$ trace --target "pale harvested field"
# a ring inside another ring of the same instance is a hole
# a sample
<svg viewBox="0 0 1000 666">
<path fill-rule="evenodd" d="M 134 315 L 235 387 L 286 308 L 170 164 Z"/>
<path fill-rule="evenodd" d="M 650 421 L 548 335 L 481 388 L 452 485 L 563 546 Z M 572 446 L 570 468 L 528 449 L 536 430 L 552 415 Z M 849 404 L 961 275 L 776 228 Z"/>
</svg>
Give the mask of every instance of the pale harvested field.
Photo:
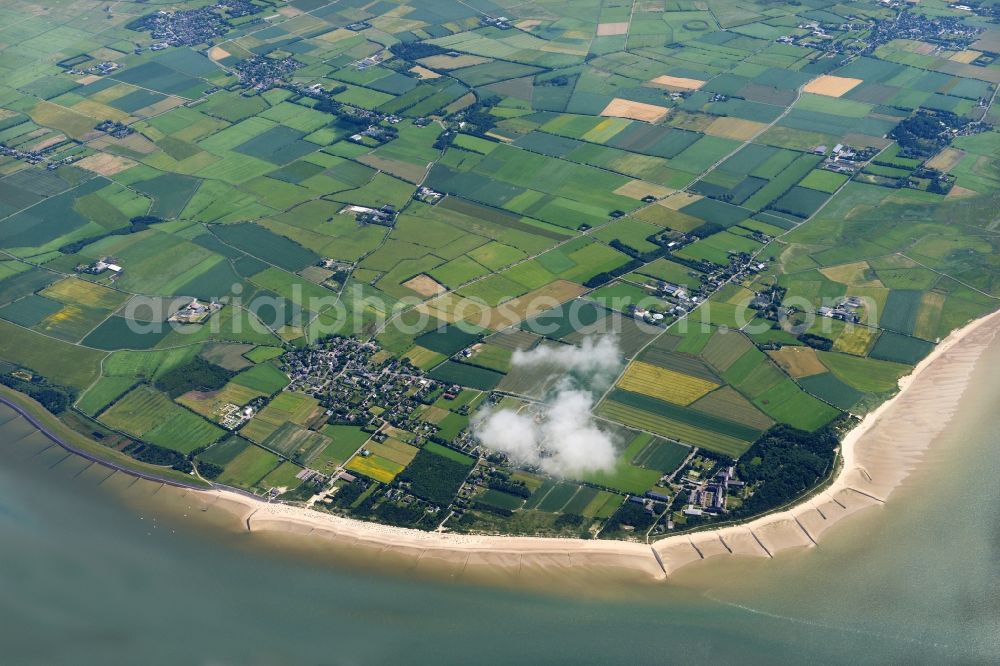
<svg viewBox="0 0 1000 666">
<path fill-rule="evenodd" d="M 102 77 L 98 75 L 90 74 L 92 75 L 87 75 L 75 80 L 77 84 L 83 85 L 87 85 L 95 82 L 101 79 Z"/>
<path fill-rule="evenodd" d="M 95 132 L 96 138 L 90 142 L 90 147 L 98 149 L 113 146 L 123 147 L 144 154 L 150 154 L 159 149 L 152 141 L 139 134 L 133 134 L 129 135 L 123 139 L 117 139 L 106 135 L 100 136 L 100 133 Z"/>
<path fill-rule="evenodd" d="M 420 182 L 426 174 L 426 167 L 379 156 L 370 154 L 358 156 L 357 161 L 377 169 L 379 169 L 399 178 L 415 184 Z"/>
<path fill-rule="evenodd" d="M 218 46 L 213 46 L 208 52 L 208 57 L 214 61 L 218 61 L 227 57 L 231 55 L 228 51 Z"/>
<path fill-rule="evenodd" d="M 369 20 L 374 29 L 383 31 L 390 34 L 402 32 L 410 32 L 421 28 L 427 24 L 424 22 L 391 15 L 394 12 L 389 13 Z"/>
<path fill-rule="evenodd" d="M 585 56 L 588 52 L 588 47 L 586 43 L 577 45 L 571 44 L 565 44 L 549 41 L 539 49 L 544 52 L 566 54 L 564 55 Z"/>
<path fill-rule="evenodd" d="M 100 120 L 109 119 L 119 122 L 127 123 L 133 120 L 129 113 L 117 109 L 91 100 L 84 100 L 74 104 L 72 111 L 83 114 Z"/>
<path fill-rule="evenodd" d="M 345 28 L 339 28 L 320 35 L 315 38 L 326 42 L 333 43 L 356 36 L 358 34 Z"/>
<path fill-rule="evenodd" d="M 184 98 L 170 96 L 165 99 L 143 108 L 135 112 L 139 115 L 152 116 L 158 115 L 185 103 Z"/>
<path fill-rule="evenodd" d="M 985 31 L 978 40 L 971 45 L 976 50 L 992 52 L 1000 52 L 1000 30 L 995 29 Z"/>
<path fill-rule="evenodd" d="M 494 139 L 495 139 L 504 143 L 509 143 L 513 142 L 514 138 L 504 136 L 493 132 L 488 132 L 484 135 Z"/>
<path fill-rule="evenodd" d="M 629 29 L 629 22 L 611 22 L 607 23 L 599 23 L 597 29 L 597 36 L 611 36 L 627 34 Z"/>
<path fill-rule="evenodd" d="M 419 65 L 412 67 L 409 71 L 415 74 L 422 79 L 431 79 L 440 78 L 441 75 L 423 66 Z"/>
<path fill-rule="evenodd" d="M 651 85 L 659 86 L 676 89 L 687 90 L 697 90 L 704 86 L 706 81 L 696 79 L 666 75 L 662 75 L 649 81 Z"/>
<path fill-rule="evenodd" d="M 816 354 L 814 349 L 810 347 L 786 346 L 779 350 L 768 352 L 772 359 L 793 378 L 800 378 L 824 373 L 828 371 Z"/>
<path fill-rule="evenodd" d="M 946 198 L 961 198 L 973 196 L 977 196 L 979 193 L 975 191 L 956 185 L 951 190 L 946 196 Z"/>
<path fill-rule="evenodd" d="M 872 267 L 865 261 L 851 263 L 832 266 L 819 269 L 822 274 L 829 279 L 853 287 L 869 287 L 884 288 L 884 284 L 875 276 L 869 273 Z"/>
<path fill-rule="evenodd" d="M 672 210 L 679 210 L 702 199 L 703 196 L 686 192 L 678 192 L 659 203 L 661 205 Z"/>
<path fill-rule="evenodd" d="M 102 47 L 92 51 L 91 51 L 89 55 L 96 60 L 103 61 L 115 61 L 122 58 L 125 54 L 123 52 L 110 48 Z"/>
<path fill-rule="evenodd" d="M 963 50 L 950 56 L 949 60 L 965 64 L 968 64 L 972 62 L 982 55 L 982 52 L 974 50 Z"/>
<path fill-rule="evenodd" d="M 118 99 L 138 89 L 137 87 L 130 84 L 123 83 L 119 83 L 107 88 L 99 91 L 89 96 L 89 101 L 105 104 Z"/>
<path fill-rule="evenodd" d="M 618 117 L 654 123 L 664 119 L 670 110 L 664 107 L 618 98 L 614 98 L 599 115 L 607 117 Z"/>
<path fill-rule="evenodd" d="M 557 280 L 547 285 L 504 303 L 490 310 L 469 317 L 465 320 L 496 331 L 505 329 L 579 296 L 587 290 L 580 285 L 564 280 Z"/>
<path fill-rule="evenodd" d="M 93 128 L 99 121 L 93 117 L 46 101 L 41 100 L 27 113 L 35 123 L 41 126 L 57 129 L 78 140 L 85 140 L 97 134 Z"/>
<path fill-rule="evenodd" d="M 448 105 L 445 109 L 445 114 L 447 115 L 455 113 L 472 105 L 477 101 L 476 95 L 470 92 Z"/>
<path fill-rule="evenodd" d="M 123 156 L 114 155 L 106 153 L 96 153 L 77 161 L 75 165 L 103 176 L 111 176 L 137 165 L 135 161 Z"/>
<path fill-rule="evenodd" d="M 879 149 L 886 148 L 893 140 L 883 137 L 876 137 L 869 135 L 858 133 L 850 132 L 843 135 L 841 141 L 847 145 L 858 145 L 873 146 Z"/>
<path fill-rule="evenodd" d="M 30 149 L 36 151 L 40 151 L 66 140 L 66 136 L 60 133 L 51 136 L 31 146 Z"/>
<path fill-rule="evenodd" d="M 640 180 L 633 180 L 614 190 L 614 194 L 640 200 L 646 196 L 651 195 L 661 198 L 671 195 L 676 191 L 664 186 Z"/>
<path fill-rule="evenodd" d="M 714 121 L 705 131 L 705 133 L 713 136 L 745 141 L 752 138 L 767 128 L 767 124 L 759 122 L 731 117 L 720 117 Z"/>
<path fill-rule="evenodd" d="M 484 64 L 492 61 L 491 59 L 479 56 L 466 54 L 455 56 L 451 56 L 444 54 L 421 58 L 418 62 L 426 67 L 443 70 L 457 69 L 480 64 Z"/>
<path fill-rule="evenodd" d="M 918 314 L 913 333 L 915 336 L 930 340 L 937 340 L 936 334 L 946 299 L 946 295 L 935 291 L 923 292 L 921 300 L 921 306 Z"/>
<path fill-rule="evenodd" d="M 840 97 L 848 92 L 863 82 L 863 80 L 854 78 L 841 77 L 830 75 L 821 75 L 803 87 L 803 92 L 816 94 L 833 97 Z"/>
<path fill-rule="evenodd" d="M 486 304 L 459 296 L 452 293 L 446 293 L 416 307 L 417 311 L 428 314 L 448 323 L 453 323 L 460 320 L 475 320 L 485 311 L 490 309 Z"/>
<path fill-rule="evenodd" d="M 839 352 L 860 356 L 865 356 L 874 344 L 879 333 L 877 329 L 869 328 L 865 326 L 848 326 L 844 330 L 836 339 L 834 345 L 833 350 Z"/>
<path fill-rule="evenodd" d="M 943 150 L 931 159 L 927 161 L 926 166 L 944 172 L 948 172 L 956 166 L 966 155 L 964 151 L 950 147 Z"/>
<path fill-rule="evenodd" d="M 401 284 L 414 291 L 422 296 L 429 297 L 437 295 L 447 291 L 445 287 L 426 274 L 420 274 Z"/>
</svg>

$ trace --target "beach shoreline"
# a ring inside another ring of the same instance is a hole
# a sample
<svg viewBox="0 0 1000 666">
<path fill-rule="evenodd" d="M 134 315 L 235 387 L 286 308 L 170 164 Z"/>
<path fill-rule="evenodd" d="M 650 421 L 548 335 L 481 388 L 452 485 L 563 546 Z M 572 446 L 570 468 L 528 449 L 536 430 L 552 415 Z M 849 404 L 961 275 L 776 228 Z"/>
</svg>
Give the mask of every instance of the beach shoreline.
<svg viewBox="0 0 1000 666">
<path fill-rule="evenodd" d="M 841 520 L 861 510 L 884 505 L 894 489 L 904 481 L 939 434 L 946 429 L 972 379 L 979 358 L 1000 331 L 999 310 L 954 331 L 907 375 L 899 380 L 899 392 L 868 415 L 842 439 L 836 474 L 792 505 L 736 524 L 668 536 L 648 544 L 614 540 L 587 540 L 572 538 L 462 534 L 414 530 L 342 517 L 312 509 L 266 501 L 238 490 L 218 487 L 203 489 L 151 474 L 145 475 L 113 461 L 101 459 L 64 440 L 63 425 L 29 398 L 13 400 L 0 397 L 54 442 L 68 451 L 124 473 L 171 486 L 192 504 L 222 515 L 233 530 L 268 539 L 279 547 L 295 542 L 323 558 L 338 557 L 376 566 L 386 565 L 397 571 L 417 570 L 451 578 L 508 583 L 562 574 L 575 584 L 587 572 L 612 577 L 662 582 L 687 565 L 721 556 L 771 558 L 783 551 L 815 547 L 824 532 Z"/>
<path fill-rule="evenodd" d="M 468 576 L 488 571 L 491 576 L 522 576 L 562 569 L 628 570 L 640 577 L 662 581 L 689 564 L 720 556 L 771 558 L 785 550 L 815 547 L 824 532 L 839 521 L 859 511 L 884 504 L 947 425 L 971 381 L 976 362 L 1000 330 L 1000 311 L 976 320 L 949 335 L 899 383 L 899 392 L 868 415 L 842 439 L 839 471 L 826 487 L 788 508 L 737 524 L 698 532 L 668 536 L 651 544 L 565 538 L 473 535 L 421 531 L 366 522 L 284 504 L 266 503 L 229 490 L 189 491 L 212 499 L 214 505 L 237 516 L 244 529 L 255 534 L 295 534 L 405 561 L 434 561 L 440 568 Z"/>
</svg>

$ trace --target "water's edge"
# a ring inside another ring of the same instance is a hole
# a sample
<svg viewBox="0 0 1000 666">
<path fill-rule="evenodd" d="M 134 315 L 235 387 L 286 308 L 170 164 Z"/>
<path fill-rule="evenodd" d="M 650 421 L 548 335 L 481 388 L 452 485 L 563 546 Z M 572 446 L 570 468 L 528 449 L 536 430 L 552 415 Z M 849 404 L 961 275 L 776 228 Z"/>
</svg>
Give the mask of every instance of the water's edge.
<svg viewBox="0 0 1000 666">
<path fill-rule="evenodd" d="M 457 569 L 464 579 L 531 576 L 565 568 L 608 573 L 616 569 L 647 581 L 661 581 L 688 564 L 718 556 L 772 557 L 784 550 L 815 547 L 823 532 L 841 519 L 868 507 L 884 504 L 936 435 L 945 429 L 970 381 L 976 362 L 1000 329 L 1000 313 L 993 313 L 954 332 L 900 382 L 901 391 L 873 412 L 843 439 L 836 473 L 788 507 L 714 529 L 671 536 L 649 545 L 631 542 L 534 537 L 484 536 L 424 532 L 343 518 L 289 505 L 270 503 L 243 491 L 213 484 L 212 489 L 152 471 L 142 470 L 99 454 L 101 446 L 93 442 L 91 450 L 73 444 L 53 430 L 61 429 L 80 439 L 84 437 L 68 428 L 31 399 L 11 391 L 0 392 L 0 402 L 11 408 L 54 443 L 86 460 L 135 477 L 171 487 L 229 514 L 237 527 L 257 535 L 307 539 L 384 556 L 392 550 L 392 567 L 407 559 L 454 576 Z M 898 431 L 903 427 L 891 418 L 910 420 L 915 403 L 933 425 L 912 432 L 906 459 L 891 459 L 892 473 L 873 478 L 872 471 L 885 468 L 886 442 L 879 446 L 877 441 L 886 429 Z M 928 402 L 927 389 L 941 384 L 946 373 L 950 384 Z"/>
</svg>

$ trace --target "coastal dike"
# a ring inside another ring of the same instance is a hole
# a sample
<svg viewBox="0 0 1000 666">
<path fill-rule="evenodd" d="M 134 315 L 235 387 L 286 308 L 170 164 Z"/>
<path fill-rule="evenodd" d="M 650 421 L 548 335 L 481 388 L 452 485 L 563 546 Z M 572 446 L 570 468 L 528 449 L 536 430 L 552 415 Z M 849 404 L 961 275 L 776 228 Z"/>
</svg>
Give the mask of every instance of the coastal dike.
<svg viewBox="0 0 1000 666">
<path fill-rule="evenodd" d="M 171 484 L 172 479 L 142 477 L 162 483 L 161 489 L 191 509 L 223 516 L 226 527 L 280 547 L 286 546 L 322 560 L 357 563 L 369 567 L 474 582 L 517 584 L 556 579 L 570 586 L 585 586 L 589 579 L 662 582 L 687 565 L 719 557 L 774 558 L 784 551 L 817 547 L 824 533 L 839 521 L 864 509 L 883 506 L 921 460 L 939 435 L 946 430 L 961 401 L 974 382 L 978 361 L 1000 332 L 999 311 L 952 333 L 907 377 L 900 380 L 900 393 L 870 414 L 842 440 L 839 471 L 826 487 L 790 508 L 737 525 L 668 537 L 650 544 L 616 541 L 458 534 L 412 530 L 350 519 L 279 503 L 269 503 L 243 493 L 219 488 L 205 490 Z M 105 465 L 129 472 L 114 462 L 101 461 L 75 439 L 69 444 L 60 441 L 68 434 L 57 420 L 34 409 L 25 410 L 26 399 L 18 401 L 17 410 L 52 440 L 68 450 Z"/>
</svg>

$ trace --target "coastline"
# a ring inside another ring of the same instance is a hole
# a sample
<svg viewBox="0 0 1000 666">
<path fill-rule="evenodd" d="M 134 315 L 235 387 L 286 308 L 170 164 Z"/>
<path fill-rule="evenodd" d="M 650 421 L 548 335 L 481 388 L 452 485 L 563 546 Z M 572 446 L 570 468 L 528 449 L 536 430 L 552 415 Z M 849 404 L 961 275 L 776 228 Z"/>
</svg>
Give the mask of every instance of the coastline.
<svg viewBox="0 0 1000 666">
<path fill-rule="evenodd" d="M 50 439 L 67 450 L 125 473 L 172 485 L 181 496 L 204 508 L 219 509 L 232 529 L 270 539 L 280 546 L 297 542 L 324 558 L 338 554 L 368 565 L 387 566 L 396 571 L 419 570 L 455 578 L 506 583 L 563 573 L 568 584 L 578 584 L 587 572 L 630 579 L 663 581 L 688 564 L 719 556 L 770 558 L 782 551 L 815 547 L 824 532 L 837 522 L 863 509 L 882 505 L 917 465 L 934 439 L 946 429 L 971 381 L 978 359 L 1000 331 L 999 310 L 954 331 L 900 383 L 899 393 L 866 416 L 841 442 L 840 466 L 832 479 L 794 505 L 739 524 L 666 537 L 651 544 L 565 538 L 473 535 L 427 532 L 366 522 L 288 505 L 270 503 L 227 488 L 202 489 L 144 475 L 90 455 L 59 437 L 64 433 L 47 425 L 53 419 L 37 414 L 29 397 L 14 401 L 3 399 Z"/>
<path fill-rule="evenodd" d="M 667 537 L 651 544 L 563 538 L 469 535 L 427 532 L 354 520 L 287 505 L 264 503 L 227 490 L 193 491 L 200 495 L 214 496 L 216 506 L 224 505 L 252 533 L 308 535 L 341 546 L 414 563 L 432 561 L 456 575 L 522 576 L 562 569 L 627 570 L 644 579 L 664 580 L 684 566 L 716 556 L 770 558 L 785 550 L 815 547 L 824 532 L 839 521 L 859 511 L 884 504 L 920 460 L 937 435 L 944 431 L 969 385 L 978 359 L 1000 330 L 1000 310 L 976 320 L 951 333 L 899 383 L 899 393 L 869 414 L 842 439 L 840 470 L 824 489 L 807 497 L 794 506 L 736 525 Z"/>
</svg>

